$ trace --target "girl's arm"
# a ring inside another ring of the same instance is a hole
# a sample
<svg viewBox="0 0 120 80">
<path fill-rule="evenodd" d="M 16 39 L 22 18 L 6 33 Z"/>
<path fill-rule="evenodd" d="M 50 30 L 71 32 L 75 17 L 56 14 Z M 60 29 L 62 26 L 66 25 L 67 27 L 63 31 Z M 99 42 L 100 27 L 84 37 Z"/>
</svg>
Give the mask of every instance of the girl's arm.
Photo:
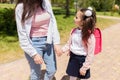
<svg viewBox="0 0 120 80">
<path fill-rule="evenodd" d="M 72 34 L 76 29 L 77 28 L 73 28 L 70 33 L 70 35 L 69 39 L 65 45 L 63 46 L 62 51 L 63 53 L 68 52 L 69 54 L 70 48 L 71 40 Z"/>
<path fill-rule="evenodd" d="M 85 71 L 89 69 L 93 61 L 94 56 L 95 42 L 95 38 L 93 34 L 92 34 L 89 39 L 88 42 L 88 50 L 87 51 L 88 53 L 86 57 L 85 62 L 84 62 L 82 67 L 81 67 L 80 71 Z"/>
<path fill-rule="evenodd" d="M 62 47 L 62 51 L 63 53 L 71 51 L 70 50 L 71 38 L 72 37 L 70 37 L 66 44 Z"/>
</svg>

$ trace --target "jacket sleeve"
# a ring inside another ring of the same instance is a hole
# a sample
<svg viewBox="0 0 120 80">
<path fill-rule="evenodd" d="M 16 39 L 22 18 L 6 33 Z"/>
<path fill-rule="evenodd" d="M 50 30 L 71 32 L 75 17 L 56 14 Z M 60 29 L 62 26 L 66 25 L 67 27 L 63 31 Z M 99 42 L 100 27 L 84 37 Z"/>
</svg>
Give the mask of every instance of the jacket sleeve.
<svg viewBox="0 0 120 80">
<path fill-rule="evenodd" d="M 60 44 L 60 37 L 57 26 L 56 20 L 52 10 L 52 7 L 49 0 L 44 0 L 44 7 L 46 8 L 50 15 L 51 17 L 50 22 L 49 26 L 50 24 L 49 28 L 51 29 L 51 34 L 53 43 L 56 44 Z M 49 31 L 48 34 L 50 34 Z"/>
<path fill-rule="evenodd" d="M 15 14 L 17 29 L 19 41 L 21 47 L 24 51 L 26 53 L 32 57 L 33 55 L 37 54 L 37 52 L 33 46 L 32 45 L 28 36 L 27 35 L 25 27 L 27 26 L 23 26 L 21 22 L 21 18 L 22 14 L 23 10 L 22 12 L 23 8 L 23 5 L 22 4 L 18 4 L 15 10 Z M 25 23 L 25 25 L 26 25 L 26 24 Z"/>
<path fill-rule="evenodd" d="M 95 42 L 95 38 L 93 34 L 92 34 L 89 39 L 88 42 L 87 46 L 88 45 L 87 51 L 88 53 L 86 57 L 85 62 L 84 61 L 82 68 L 81 66 L 81 70 L 84 70 L 85 71 L 89 69 L 93 61 L 94 56 Z"/>
</svg>

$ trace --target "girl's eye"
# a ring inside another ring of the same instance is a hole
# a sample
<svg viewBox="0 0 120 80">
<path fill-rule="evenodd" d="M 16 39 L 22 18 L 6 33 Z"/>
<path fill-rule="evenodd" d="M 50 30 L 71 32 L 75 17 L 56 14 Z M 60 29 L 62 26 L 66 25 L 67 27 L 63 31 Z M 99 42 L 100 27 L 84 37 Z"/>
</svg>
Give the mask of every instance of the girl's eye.
<svg viewBox="0 0 120 80">
<path fill-rule="evenodd" d="M 78 19 L 77 15 L 76 18 L 77 19 Z"/>
</svg>

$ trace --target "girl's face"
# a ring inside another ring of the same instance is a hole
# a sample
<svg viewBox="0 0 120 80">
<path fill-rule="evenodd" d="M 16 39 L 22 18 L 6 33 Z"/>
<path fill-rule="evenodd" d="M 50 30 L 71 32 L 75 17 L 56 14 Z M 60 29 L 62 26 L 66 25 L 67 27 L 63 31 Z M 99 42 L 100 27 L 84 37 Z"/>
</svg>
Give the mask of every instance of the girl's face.
<svg viewBox="0 0 120 80">
<path fill-rule="evenodd" d="M 76 16 L 74 18 L 75 25 L 78 27 L 81 27 L 82 23 L 82 17 L 83 13 L 80 11 L 79 10 L 76 14 Z"/>
</svg>

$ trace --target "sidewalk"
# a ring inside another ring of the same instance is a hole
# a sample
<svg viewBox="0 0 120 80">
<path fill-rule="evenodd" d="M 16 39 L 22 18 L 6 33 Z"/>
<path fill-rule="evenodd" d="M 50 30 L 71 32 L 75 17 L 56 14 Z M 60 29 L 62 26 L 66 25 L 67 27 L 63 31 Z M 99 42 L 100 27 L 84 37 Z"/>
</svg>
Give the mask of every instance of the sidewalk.
<svg viewBox="0 0 120 80">
<path fill-rule="evenodd" d="M 102 31 L 103 39 L 103 48 L 102 52 L 98 55 L 95 56 L 94 62 L 91 68 L 91 79 L 89 80 L 120 80 L 120 55 L 119 57 L 120 53 L 120 49 L 119 51 L 120 47 L 120 23 L 117 24 L 112 26 Z M 30 71 L 29 72 L 29 67 L 25 58 L 6 64 L 0 65 L 0 80 L 28 80 L 29 75 Z M 68 77 L 65 72 L 68 60 L 69 57 L 65 54 L 60 57 L 57 57 L 57 65 L 58 69 L 56 74 L 55 75 L 56 80 L 68 80 Z M 42 69 L 44 72 L 45 68 L 45 65 L 43 65 Z"/>
</svg>

